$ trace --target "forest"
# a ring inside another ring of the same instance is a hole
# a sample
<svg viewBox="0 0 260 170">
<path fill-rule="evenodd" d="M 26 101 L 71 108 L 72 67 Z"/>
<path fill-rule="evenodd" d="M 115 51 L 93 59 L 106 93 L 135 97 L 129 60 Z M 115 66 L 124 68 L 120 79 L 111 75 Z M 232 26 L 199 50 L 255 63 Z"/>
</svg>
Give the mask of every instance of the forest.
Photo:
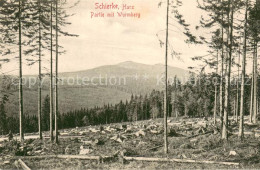
<svg viewBox="0 0 260 170">
<path fill-rule="evenodd" d="M 79 36 L 65 31 L 66 26 L 70 24 L 69 19 L 70 15 L 66 13 L 66 9 L 75 7 L 78 2 L 70 6 L 66 1 L 62 2 L 58 0 L 0 0 L 0 45 L 1 65 L 15 60 L 19 62 L 19 100 L 19 117 L 8 117 L 5 113 L 5 104 L 8 99 L 10 85 L 3 83 L 1 85 L 0 122 L 2 133 L 6 134 L 11 130 L 20 135 L 20 141 L 24 140 L 24 133 L 39 131 L 39 139 L 42 139 L 42 131 L 50 131 L 50 139 L 58 144 L 59 129 L 71 128 L 84 126 L 143 120 L 160 118 L 164 118 L 164 139 L 165 153 L 168 153 L 167 117 L 213 117 L 215 126 L 221 128 L 221 139 L 228 141 L 229 133 L 229 120 L 231 116 L 239 130 L 238 136 L 240 140 L 244 140 L 244 117 L 249 114 L 249 122 L 257 125 L 259 112 L 258 50 L 259 46 L 260 20 L 260 0 L 197 0 L 197 7 L 208 15 L 201 16 L 199 25 L 194 28 L 187 22 L 179 10 L 183 2 L 179 0 L 167 1 L 165 41 L 157 34 L 161 47 L 165 49 L 165 64 L 164 81 L 165 85 L 162 91 L 154 91 L 146 95 L 133 94 L 129 101 L 122 101 L 115 105 L 106 104 L 102 107 L 88 108 L 81 108 L 65 113 L 59 113 L 58 107 L 59 103 L 59 57 L 66 52 L 59 41 L 59 36 L 68 36 L 77 37 Z M 186 37 L 185 43 L 196 45 L 206 45 L 209 49 L 208 54 L 204 56 L 194 56 L 192 61 L 202 63 L 200 67 L 190 68 L 192 73 L 188 82 L 180 82 L 176 76 L 174 83 L 169 85 L 167 71 L 169 56 L 181 58 L 181 53 L 174 50 L 174 44 L 170 44 L 172 25 L 181 27 L 181 33 Z M 38 115 L 30 116 L 24 114 L 23 95 L 23 62 L 25 58 L 28 65 L 37 64 L 39 69 L 38 80 Z M 49 76 L 50 82 L 50 95 L 42 97 L 41 76 Z M 42 62 L 48 62 L 48 73 L 42 74 Z M 9 75 L 2 70 L 2 80 Z M 164 2 L 159 2 L 158 7 L 162 8 Z M 219 117 L 221 124 L 216 124 Z"/>
<path fill-rule="evenodd" d="M 149 94 L 144 96 L 142 95 L 132 95 L 130 100 L 122 101 L 115 105 L 106 104 L 102 107 L 88 108 L 82 108 L 58 115 L 58 121 L 59 129 L 64 129 L 94 125 L 98 125 L 125 122 L 130 122 L 153 119 L 163 118 L 163 91 L 154 90 Z M 181 83 L 176 76 L 174 85 L 169 85 L 169 93 L 168 97 L 169 107 L 168 117 L 213 117 L 214 113 L 214 96 L 215 94 L 214 89 L 216 81 L 211 81 L 217 76 L 214 74 L 203 74 L 198 76 L 192 75 L 189 80 L 184 84 Z M 19 125 L 19 117 L 7 117 L 5 111 L 3 101 L 1 104 L 1 128 L 5 134 L 10 130 L 13 132 L 18 133 Z M 46 95 L 43 101 L 42 112 L 42 131 L 48 131 L 49 127 L 49 121 L 50 99 L 49 95 Z M 38 132 L 38 120 L 37 115 L 25 117 L 25 133 Z M 245 115 L 250 115 L 250 93 L 251 87 L 249 84 L 245 90 L 247 103 L 245 105 L 246 110 Z M 232 102 L 231 116 L 237 121 L 237 112 L 236 103 Z M 236 101 L 236 83 L 233 83 L 232 90 L 232 101 Z M 249 82 L 252 81 L 248 76 Z M 217 115 L 219 115 L 219 111 L 217 111 Z"/>
</svg>

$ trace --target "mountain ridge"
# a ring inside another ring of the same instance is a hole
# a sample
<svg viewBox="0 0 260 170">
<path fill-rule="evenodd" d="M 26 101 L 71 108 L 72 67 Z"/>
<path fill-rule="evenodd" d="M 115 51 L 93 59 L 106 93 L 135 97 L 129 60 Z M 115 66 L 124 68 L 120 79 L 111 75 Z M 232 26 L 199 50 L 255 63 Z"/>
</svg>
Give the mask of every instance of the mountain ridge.
<svg viewBox="0 0 260 170">
<path fill-rule="evenodd" d="M 151 65 L 139 63 L 131 61 L 126 61 L 117 64 L 111 65 L 105 65 L 90 69 L 83 70 L 70 72 L 62 72 L 61 71 L 60 76 L 64 76 L 66 77 L 70 75 L 71 76 L 78 74 L 78 75 L 87 74 L 91 75 L 96 74 L 108 74 L 121 75 L 125 73 L 133 72 L 134 71 L 138 72 L 142 71 L 142 72 L 146 71 L 147 73 L 152 72 L 154 75 L 157 71 L 157 73 L 163 73 L 165 68 L 165 66 L 164 65 L 159 63 L 157 64 Z M 184 73 L 184 75 L 188 75 L 189 73 L 189 71 L 178 67 L 168 66 L 169 75 L 177 75 L 177 77 L 181 77 Z M 125 69 L 126 70 L 121 70 L 121 69 Z"/>
<path fill-rule="evenodd" d="M 112 65 L 106 65 L 91 69 L 74 72 L 65 72 L 59 74 L 59 78 L 64 82 L 59 85 L 59 92 L 60 96 L 59 100 L 59 110 L 63 113 L 82 108 L 92 108 L 96 106 L 101 106 L 105 104 L 115 104 L 123 100 L 129 100 L 132 94 L 141 95 L 150 94 L 154 90 L 164 90 L 164 74 L 165 68 L 163 64 L 149 65 L 128 61 Z M 24 91 L 24 103 L 25 113 L 31 115 L 37 113 L 37 102 L 38 94 L 37 90 L 38 86 L 37 81 L 37 75 L 33 75 L 35 82 L 34 86 L 29 87 L 25 86 Z M 10 96 L 7 106 L 7 111 L 8 115 L 17 115 L 18 105 L 18 95 L 17 86 L 13 90 L 14 94 Z M 179 68 L 168 66 L 168 77 L 172 82 L 175 76 L 179 78 L 184 77 L 189 75 L 189 71 Z M 49 93 L 49 77 L 46 75 L 42 89 L 43 100 Z M 123 84 L 103 84 L 107 81 L 106 79 L 118 80 L 121 78 Z M 88 85 L 75 83 L 69 84 L 67 80 L 76 80 L 75 82 L 83 83 L 84 78 L 89 78 Z M 32 76 L 23 76 L 28 79 Z M 102 81 L 100 81 L 99 77 L 102 77 Z M 91 78 L 95 78 L 93 82 Z"/>
</svg>

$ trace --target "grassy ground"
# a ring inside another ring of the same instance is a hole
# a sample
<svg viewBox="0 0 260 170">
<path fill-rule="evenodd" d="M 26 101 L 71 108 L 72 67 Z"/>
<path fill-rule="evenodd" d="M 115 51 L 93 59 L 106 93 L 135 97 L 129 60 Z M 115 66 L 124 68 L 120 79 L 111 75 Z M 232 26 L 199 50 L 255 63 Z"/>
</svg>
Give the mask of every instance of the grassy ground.
<svg viewBox="0 0 260 170">
<path fill-rule="evenodd" d="M 255 137 L 254 133 L 245 136 L 246 138 L 242 141 L 238 140 L 236 133 L 238 125 L 233 122 L 231 124 L 229 140 L 227 141 L 222 140 L 218 129 L 210 123 L 213 121 L 205 121 L 201 119 L 187 119 L 173 120 L 169 122 L 169 153 L 166 157 L 173 158 L 183 159 L 221 161 L 236 162 L 240 163 L 240 166 L 230 166 L 214 164 L 182 163 L 137 162 L 135 161 L 121 163 L 119 156 L 122 152 L 125 156 L 142 157 L 165 157 L 163 150 L 163 125 L 161 119 L 154 121 L 146 121 L 134 123 L 126 123 L 127 128 L 121 124 L 115 124 L 103 126 L 99 126 L 62 130 L 61 133 L 62 137 L 70 136 L 66 138 L 61 138 L 59 145 L 52 144 L 48 139 L 41 141 L 38 139 L 31 139 L 25 140 L 24 144 L 17 143 L 3 142 L 1 145 L 0 155 L 2 156 L 2 165 L 0 160 L 0 168 L 6 169 L 15 167 L 15 155 L 23 156 L 50 155 L 59 154 L 78 155 L 80 151 L 80 147 L 84 145 L 90 152 L 86 155 L 101 156 L 110 156 L 115 158 L 115 159 L 101 163 L 94 161 L 71 159 L 56 159 L 58 158 L 28 160 L 27 157 L 23 159 L 28 166 L 34 169 L 127 169 L 167 169 L 171 168 L 178 169 L 221 169 L 248 168 L 252 169 L 256 168 L 260 168 L 260 139 Z M 245 130 L 246 132 L 258 130 L 259 125 L 246 125 Z M 10 164 L 3 164 L 4 160 L 11 160 Z M 26 152 L 22 152 L 21 148 L 26 148 Z"/>
<path fill-rule="evenodd" d="M 25 161 L 25 162 L 30 168 L 35 169 L 64 169 L 65 166 L 67 170 L 68 169 L 214 169 L 235 169 L 239 167 L 231 166 L 217 165 L 195 164 L 173 163 L 169 163 L 147 162 L 127 162 L 124 164 L 118 162 L 114 162 L 110 163 L 110 162 L 99 164 L 95 161 L 78 160 L 74 159 L 68 160 L 55 159 L 51 160 L 45 159 L 40 159 L 42 160 L 29 161 Z"/>
</svg>

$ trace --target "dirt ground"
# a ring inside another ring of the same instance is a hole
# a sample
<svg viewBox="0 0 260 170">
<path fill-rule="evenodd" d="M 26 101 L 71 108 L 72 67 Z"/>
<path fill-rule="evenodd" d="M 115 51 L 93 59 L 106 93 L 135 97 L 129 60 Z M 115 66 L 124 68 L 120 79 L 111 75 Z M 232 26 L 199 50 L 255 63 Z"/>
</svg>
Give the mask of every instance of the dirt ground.
<svg viewBox="0 0 260 170">
<path fill-rule="evenodd" d="M 60 131 L 60 140 L 58 145 L 52 143 L 47 137 L 43 140 L 35 139 L 26 139 L 22 144 L 18 141 L 14 140 L 10 142 L 6 141 L 0 142 L 0 169 L 16 169 L 20 167 L 19 163 L 17 162 L 18 156 L 32 169 L 124 169 L 167 169 L 171 168 L 178 169 L 225 169 L 260 168 L 260 139 L 258 133 L 260 129 L 258 125 L 252 125 L 247 123 L 245 126 L 245 139 L 241 142 L 237 136 L 238 126 L 234 121 L 230 121 L 229 140 L 225 141 L 221 140 L 220 131 L 217 127 L 212 124 L 212 120 L 193 118 L 182 118 L 176 119 L 170 118 L 168 121 L 169 132 L 168 130 L 169 152 L 167 157 L 171 158 L 214 161 L 219 162 L 236 162 L 241 164 L 238 166 L 231 166 L 215 164 L 183 163 L 169 162 L 154 162 L 120 161 L 120 155 L 135 157 L 154 157 L 161 158 L 165 157 L 163 145 L 163 124 L 161 119 L 130 123 L 118 124 L 113 124 L 101 126 L 91 126 L 87 127 L 63 130 Z M 100 163 L 94 160 L 63 159 L 53 158 L 30 159 L 30 156 L 57 155 L 79 155 L 108 156 L 114 159 Z M 27 134 L 31 136 L 36 134 Z"/>
</svg>

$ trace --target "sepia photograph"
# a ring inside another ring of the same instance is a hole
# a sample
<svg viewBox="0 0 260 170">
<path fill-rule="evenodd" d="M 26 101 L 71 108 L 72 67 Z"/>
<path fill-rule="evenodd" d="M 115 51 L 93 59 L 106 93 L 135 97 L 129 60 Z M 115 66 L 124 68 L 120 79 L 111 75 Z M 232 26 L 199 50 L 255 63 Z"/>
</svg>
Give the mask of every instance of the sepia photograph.
<svg viewBox="0 0 260 170">
<path fill-rule="evenodd" d="M 260 0 L 0 0 L 0 170 L 13 169 L 29 170 L 34 169 L 76 169 L 193 169 L 260 169 L 260 90 L 258 50 L 260 46 Z"/>
</svg>

